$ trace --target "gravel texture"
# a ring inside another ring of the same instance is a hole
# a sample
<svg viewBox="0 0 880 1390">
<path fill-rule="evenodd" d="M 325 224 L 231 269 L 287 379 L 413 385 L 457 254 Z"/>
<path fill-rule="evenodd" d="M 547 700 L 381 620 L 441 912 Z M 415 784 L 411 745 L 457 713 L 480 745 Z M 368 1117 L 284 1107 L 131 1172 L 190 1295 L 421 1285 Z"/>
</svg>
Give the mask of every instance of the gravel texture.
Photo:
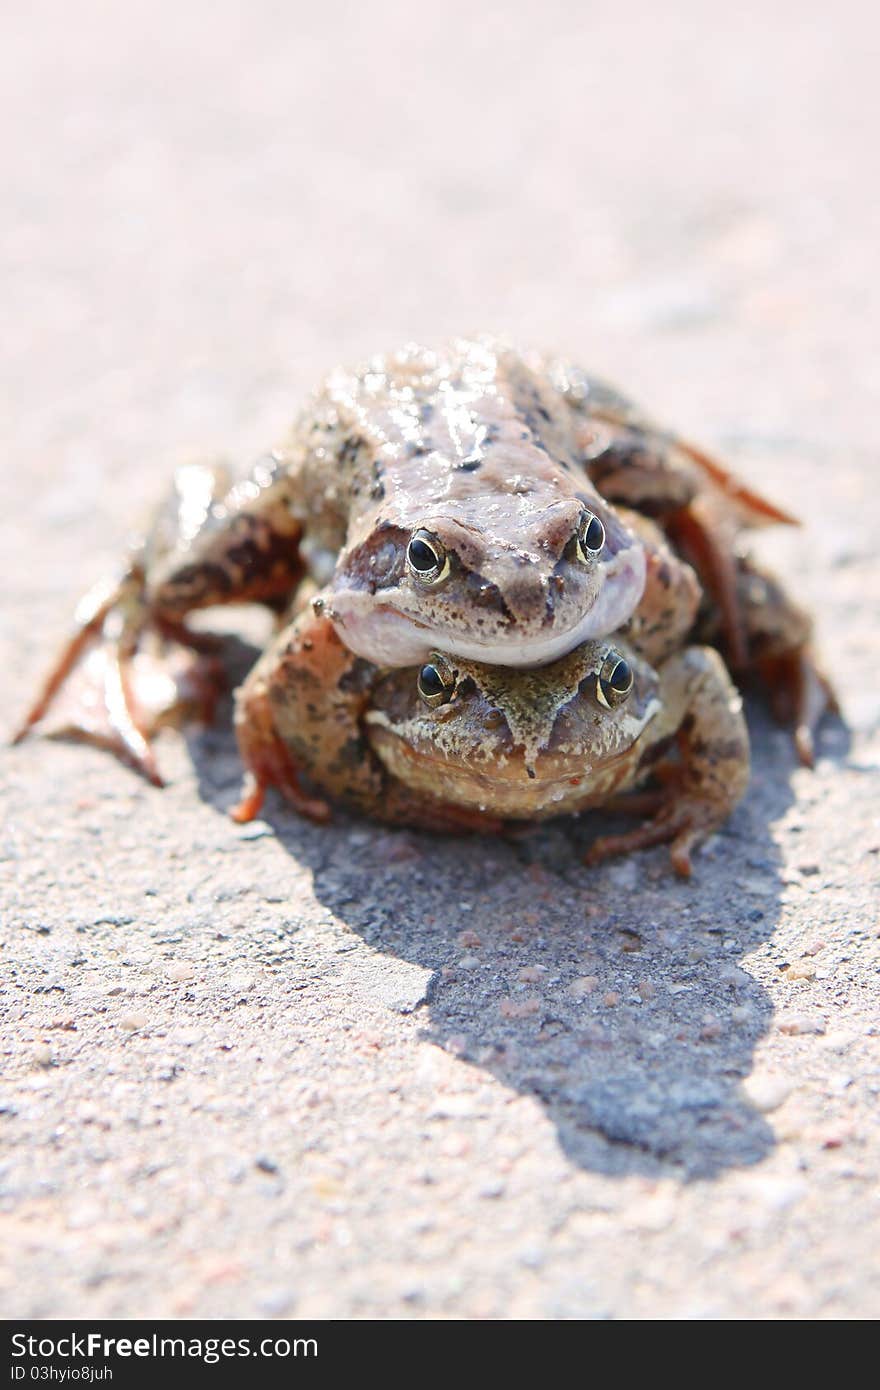
<svg viewBox="0 0 880 1390">
<path fill-rule="evenodd" d="M 697 6 L 399 4 L 36 4 L 0 20 L 3 188 L 0 551 L 6 562 L 2 651 L 10 722 L 65 632 L 77 593 L 115 564 L 128 532 L 186 446 L 225 450 L 242 464 L 273 439 L 325 368 L 404 339 L 488 328 L 568 353 L 618 380 L 806 519 L 803 531 L 768 538 L 762 549 L 816 613 L 822 647 L 838 678 L 850 729 L 828 723 L 814 773 L 797 768 L 787 738 L 754 706 L 755 774 L 747 800 L 699 859 L 694 883 L 676 883 L 660 850 L 591 872 L 577 858 L 596 824 L 559 824 L 508 842 L 427 838 L 344 819 L 318 830 L 271 801 L 264 821 L 239 829 L 226 818 L 239 778 L 227 704 L 215 729 L 159 740 L 169 788 L 159 793 L 95 750 L 36 741 L 2 754 L 2 1067 L 0 1071 L 0 1307 L 7 1316 L 867 1317 L 880 1312 L 880 1101 L 878 557 L 878 110 L 876 8 L 866 4 Z M 253 651 L 231 640 L 229 660 L 241 672 Z"/>
</svg>

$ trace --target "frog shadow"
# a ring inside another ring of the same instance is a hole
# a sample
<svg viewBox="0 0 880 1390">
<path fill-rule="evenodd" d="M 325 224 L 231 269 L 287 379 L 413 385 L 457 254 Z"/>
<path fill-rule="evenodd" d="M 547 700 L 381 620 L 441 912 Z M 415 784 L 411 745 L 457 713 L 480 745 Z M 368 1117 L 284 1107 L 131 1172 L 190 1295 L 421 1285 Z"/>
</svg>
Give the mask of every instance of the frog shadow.
<svg viewBox="0 0 880 1390">
<path fill-rule="evenodd" d="M 692 881 L 676 880 L 663 848 L 588 870 L 579 862 L 584 848 L 610 821 L 599 813 L 569 818 L 506 838 L 428 836 L 339 815 L 329 827 L 309 826 L 276 800 L 265 811 L 281 846 L 312 870 L 315 894 L 322 904 L 372 949 L 429 970 L 428 986 L 413 988 L 410 974 L 381 1002 L 402 1014 L 418 1011 L 425 1021 L 422 1037 L 520 1093 L 537 1099 L 553 1122 L 565 1155 L 579 1166 L 611 1175 L 677 1175 L 685 1180 L 711 1178 L 732 1167 L 756 1164 L 774 1147 L 773 1131 L 743 1089 L 758 1041 L 767 1033 L 773 1011 L 769 994 L 739 962 L 771 938 L 781 912 L 782 866 L 770 829 L 794 800 L 790 777 L 796 765 L 788 737 L 773 726 L 759 705 L 748 707 L 755 771 L 749 792 L 726 826 L 697 857 Z M 225 812 L 233 799 L 238 767 L 234 738 L 225 718 L 221 727 L 192 734 L 188 740 L 202 798 Z M 846 741 L 838 728 L 822 747 L 836 757 Z"/>
</svg>

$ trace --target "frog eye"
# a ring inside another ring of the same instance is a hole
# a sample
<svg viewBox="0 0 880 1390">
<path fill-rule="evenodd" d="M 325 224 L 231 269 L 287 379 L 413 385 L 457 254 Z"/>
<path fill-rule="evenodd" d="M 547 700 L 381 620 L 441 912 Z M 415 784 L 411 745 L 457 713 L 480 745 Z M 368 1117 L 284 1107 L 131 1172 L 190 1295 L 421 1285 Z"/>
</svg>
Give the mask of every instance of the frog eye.
<svg viewBox="0 0 880 1390">
<path fill-rule="evenodd" d="M 598 673 L 595 693 L 599 704 L 608 709 L 618 707 L 626 701 L 633 687 L 634 677 L 632 669 L 627 661 L 614 652 L 608 652 Z"/>
<path fill-rule="evenodd" d="M 594 514 L 585 508 L 579 523 L 576 540 L 577 557 L 584 563 L 601 551 L 605 543 L 605 528 L 601 520 Z"/>
<path fill-rule="evenodd" d="M 434 585 L 445 579 L 449 572 L 449 559 L 445 548 L 438 538 L 427 530 L 420 529 L 414 532 L 408 544 L 406 554 L 407 566 L 412 576 L 421 583 Z"/>
<path fill-rule="evenodd" d="M 455 673 L 450 663 L 440 656 L 436 654 L 431 661 L 420 669 L 417 680 L 417 690 L 420 697 L 429 707 L 434 707 L 447 703 L 451 698 L 455 689 Z"/>
</svg>

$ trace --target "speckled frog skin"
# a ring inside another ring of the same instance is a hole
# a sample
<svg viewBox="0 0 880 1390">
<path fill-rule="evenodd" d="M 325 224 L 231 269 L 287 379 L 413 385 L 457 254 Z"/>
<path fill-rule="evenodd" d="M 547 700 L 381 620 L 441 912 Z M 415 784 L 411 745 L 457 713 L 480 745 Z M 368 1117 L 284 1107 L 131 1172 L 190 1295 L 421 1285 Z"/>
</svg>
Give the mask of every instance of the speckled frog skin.
<svg viewBox="0 0 880 1390">
<path fill-rule="evenodd" d="M 441 353 L 415 346 L 373 361 L 365 370 L 334 373 L 307 411 L 284 458 L 294 511 L 299 511 L 304 530 L 304 548 L 314 573 L 334 569 L 321 601 L 346 645 L 359 655 L 391 665 L 409 665 L 436 648 L 490 663 L 533 665 L 552 660 L 584 639 L 614 630 L 633 612 L 642 594 L 646 569 L 641 545 L 594 488 L 579 457 L 574 414 L 544 372 L 531 367 L 515 352 L 491 340 L 460 340 Z"/>
<path fill-rule="evenodd" d="M 534 665 L 554 659 L 586 638 L 614 630 L 636 609 L 645 585 L 643 546 L 591 482 L 580 455 L 577 414 L 543 368 L 492 339 L 457 340 L 441 352 L 413 345 L 349 371 L 336 370 L 305 406 L 287 439 L 255 466 L 249 479 L 230 488 L 222 470 L 197 465 L 177 472 L 174 495 L 140 555 L 144 604 L 151 618 L 178 621 L 196 607 L 254 599 L 280 605 L 289 599 L 305 575 L 319 591 L 316 601 L 352 652 L 387 665 L 412 665 L 434 648 L 505 665 Z"/>
<path fill-rule="evenodd" d="M 622 503 L 654 517 L 687 516 L 692 530 L 699 517 L 694 501 L 720 499 L 724 515 L 747 525 L 781 517 L 692 447 L 655 426 L 622 396 L 592 377 L 555 361 L 524 356 L 499 339 L 459 339 L 440 350 L 411 345 L 348 371 L 336 370 L 304 408 L 286 440 L 256 464 L 249 478 L 231 487 L 223 469 L 197 465 L 179 470 L 169 502 L 132 560 L 127 595 L 130 631 L 140 624 L 180 623 L 191 610 L 220 603 L 261 601 L 283 610 L 306 577 L 315 585 L 317 610 L 330 618 L 349 650 L 386 666 L 410 665 L 435 649 L 492 664 L 533 667 L 554 660 L 581 642 L 617 630 L 639 605 L 647 578 L 644 549 L 612 503 Z M 708 528 L 697 526 L 704 550 Z"/>
<path fill-rule="evenodd" d="M 336 371 L 304 409 L 288 438 L 234 487 L 213 464 L 180 468 L 171 493 L 120 579 L 96 587 L 79 608 L 78 626 L 17 733 L 21 738 L 55 706 L 56 726 L 102 742 L 161 785 L 150 739 L 161 715 L 154 696 L 163 679 L 177 694 L 158 705 L 208 713 L 221 681 L 204 650 L 205 638 L 185 625 L 191 611 L 223 603 L 262 602 L 279 614 L 279 633 L 240 692 L 237 724 L 251 779 L 239 816 L 254 815 L 268 786 L 277 786 L 306 814 L 325 816 L 324 801 L 298 786 L 298 759 L 312 784 L 376 814 L 388 813 L 382 797 L 363 794 L 352 749 L 372 771 L 393 746 L 373 721 L 376 747 L 364 743 L 363 671 L 416 671 L 429 657 L 473 665 L 469 681 L 484 690 L 498 667 L 509 709 L 547 666 L 566 687 L 560 660 L 612 632 L 659 672 L 691 640 L 703 594 L 703 623 L 735 669 L 763 674 L 794 727 L 802 761 L 812 759 L 812 728 L 834 697 L 809 653 L 809 622 L 738 556 L 742 528 L 789 519 L 696 449 L 654 424 L 616 390 L 564 363 L 522 355 L 498 339 L 457 340 L 440 351 L 411 345 L 353 371 Z M 427 747 L 411 739 L 407 767 L 427 760 Z M 544 814 L 520 786 L 520 814 Z M 453 799 L 456 818 L 472 813 L 463 794 Z M 310 748 L 316 738 L 327 764 L 317 768 Z M 401 770 L 392 785 L 414 794 Z M 500 756 L 498 738 L 487 738 L 486 748 Z M 660 698 L 675 713 L 674 691 Z M 331 725 L 342 741 L 332 753 Z M 431 725 L 439 738 L 443 715 Z"/>
<path fill-rule="evenodd" d="M 435 829 L 498 830 L 506 820 L 533 820 L 608 804 L 615 795 L 637 788 L 657 770 L 657 760 L 672 743 L 680 754 L 673 781 L 652 799 L 653 818 L 639 830 L 600 841 L 590 853 L 596 858 L 653 843 L 670 842 L 674 867 L 683 876 L 691 872 L 690 852 L 725 820 L 746 789 L 749 773 L 749 748 L 741 701 L 716 650 L 686 646 L 653 667 L 622 639 L 586 643 L 550 665 L 526 671 L 484 665 L 435 653 L 423 668 L 383 672 L 349 653 L 327 619 L 297 623 L 268 651 L 238 693 L 236 724 L 242 756 L 258 798 L 272 784 L 314 818 L 329 814 L 324 797 L 388 822 Z M 243 812 L 250 816 L 255 805 L 246 799 Z"/>
</svg>

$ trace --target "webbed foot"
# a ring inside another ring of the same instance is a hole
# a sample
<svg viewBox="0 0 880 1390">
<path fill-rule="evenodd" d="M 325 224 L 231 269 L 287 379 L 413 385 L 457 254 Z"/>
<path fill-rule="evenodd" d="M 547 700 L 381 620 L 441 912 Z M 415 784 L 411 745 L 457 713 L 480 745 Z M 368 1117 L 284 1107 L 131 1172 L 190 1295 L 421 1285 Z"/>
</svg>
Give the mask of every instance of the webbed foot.
<svg viewBox="0 0 880 1390">
<path fill-rule="evenodd" d="M 693 871 L 692 854 L 717 828 L 717 816 L 698 800 L 681 799 L 670 801 L 668 794 L 663 794 L 665 803 L 652 820 L 632 831 L 601 837 L 595 841 L 584 856 L 584 863 L 591 866 L 620 855 L 666 843 L 670 843 L 670 856 L 674 871 L 682 878 L 691 878 Z"/>
<path fill-rule="evenodd" d="M 39 728 L 47 737 L 80 739 L 107 749 L 158 787 L 164 785 L 150 741 L 161 726 L 193 718 L 209 724 L 225 680 L 211 640 L 187 631 L 182 625 L 150 625 L 142 599 L 142 578 L 134 568 L 120 580 L 98 584 L 83 599 L 76 611 L 76 628 L 44 680 L 37 697 L 11 739 L 16 744 Z"/>
</svg>

